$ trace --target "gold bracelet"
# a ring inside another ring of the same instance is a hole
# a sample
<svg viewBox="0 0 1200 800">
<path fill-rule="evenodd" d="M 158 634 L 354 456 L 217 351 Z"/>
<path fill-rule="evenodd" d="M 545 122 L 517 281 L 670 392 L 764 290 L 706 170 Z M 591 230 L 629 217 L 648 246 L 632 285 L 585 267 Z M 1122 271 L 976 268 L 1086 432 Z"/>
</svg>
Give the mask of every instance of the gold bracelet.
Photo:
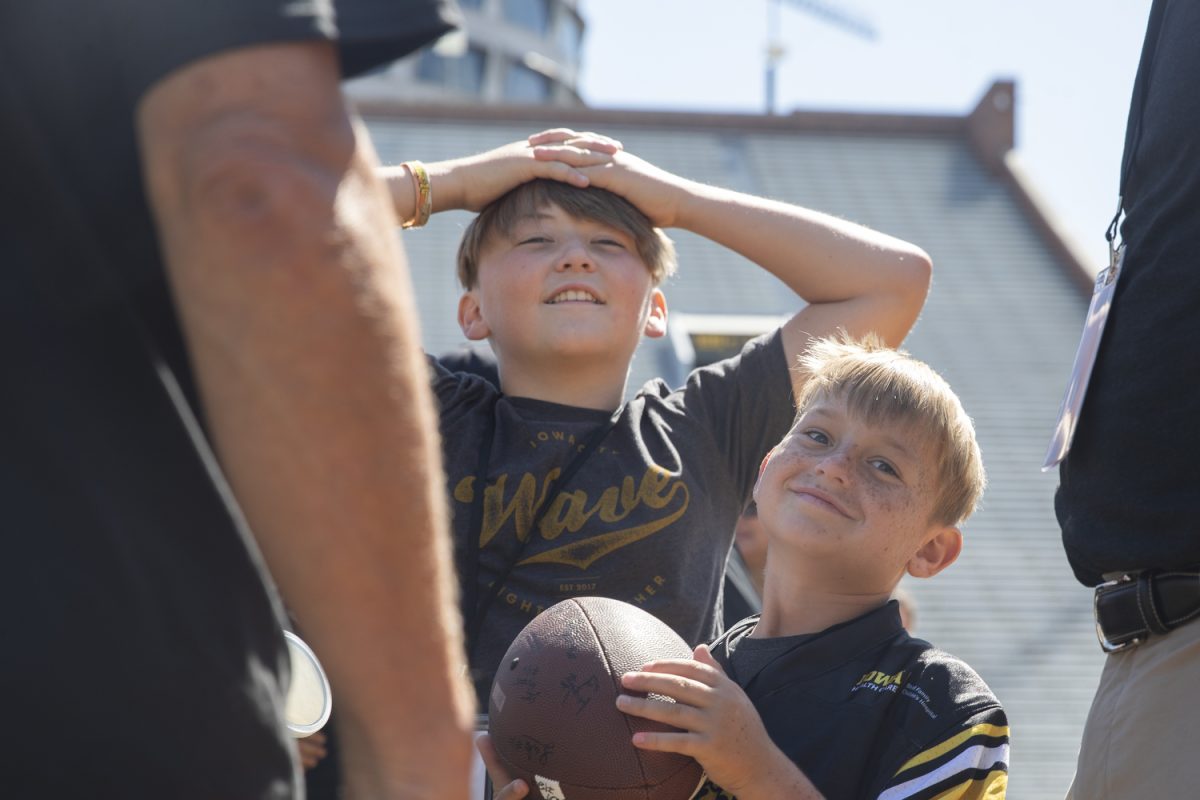
<svg viewBox="0 0 1200 800">
<path fill-rule="evenodd" d="M 413 179 L 416 205 L 412 219 L 402 222 L 402 228 L 406 229 L 424 226 L 428 221 L 432 211 L 432 195 L 430 178 L 422 161 L 403 161 L 402 166 L 408 169 Z"/>
</svg>

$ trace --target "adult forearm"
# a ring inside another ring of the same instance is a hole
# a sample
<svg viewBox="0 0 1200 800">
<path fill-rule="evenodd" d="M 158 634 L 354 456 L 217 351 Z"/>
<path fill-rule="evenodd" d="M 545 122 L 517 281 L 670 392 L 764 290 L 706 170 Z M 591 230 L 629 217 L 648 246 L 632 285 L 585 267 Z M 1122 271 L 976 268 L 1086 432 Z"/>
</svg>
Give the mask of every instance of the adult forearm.
<svg viewBox="0 0 1200 800">
<path fill-rule="evenodd" d="M 364 134 L 348 125 L 325 53 L 318 61 L 319 73 L 290 61 L 299 85 L 323 90 L 328 107 L 284 107 L 254 107 L 188 131 L 173 131 L 184 112 L 164 96 L 147 98 L 142 117 L 144 154 L 171 279 L 219 458 L 273 574 L 331 676 L 352 787 L 365 797 L 465 797 L 471 699 L 458 671 L 462 651 L 451 578 L 436 428 L 403 256 L 394 237 L 395 220 Z"/>
</svg>

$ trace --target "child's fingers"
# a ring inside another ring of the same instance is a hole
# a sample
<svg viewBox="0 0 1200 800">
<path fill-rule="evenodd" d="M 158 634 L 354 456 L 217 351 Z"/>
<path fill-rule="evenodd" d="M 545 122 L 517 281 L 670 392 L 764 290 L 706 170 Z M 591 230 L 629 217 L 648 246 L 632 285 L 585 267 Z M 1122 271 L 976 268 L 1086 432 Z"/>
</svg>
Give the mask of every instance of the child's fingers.
<svg viewBox="0 0 1200 800">
<path fill-rule="evenodd" d="M 673 703 L 649 698 L 637 697 L 623 694 L 618 696 L 616 702 L 618 710 L 629 715 L 671 726 L 686 731 L 695 731 L 704 727 L 703 715 L 697 708 L 682 702 Z"/>
<path fill-rule="evenodd" d="M 724 676 L 725 672 L 721 665 L 712 655 L 708 646 L 704 644 L 700 644 L 694 650 L 694 657 L 695 661 L 713 669 Z"/>
<path fill-rule="evenodd" d="M 577 132 L 572 129 L 560 127 L 546 130 L 530 135 L 527 140 L 530 145 L 535 145 L 565 141 L 577 135 Z"/>
<path fill-rule="evenodd" d="M 504 786 L 498 793 L 493 796 L 495 800 L 519 800 L 527 795 L 529 790 L 527 784 L 522 780 L 518 779 Z"/>
<path fill-rule="evenodd" d="M 513 780 L 501 763 L 489 734 L 483 734 L 475 740 L 476 747 L 482 757 L 487 772 L 494 786 L 505 786 L 505 792 L 518 785 L 525 787 L 524 781 L 518 780 Z M 527 787 L 518 794 L 511 794 L 510 797 L 515 798 L 524 796 Z M 504 796 L 503 791 L 500 796 Z"/>
<path fill-rule="evenodd" d="M 578 132 L 568 128 L 556 128 L 537 133 L 527 138 L 528 143 L 533 146 L 548 144 L 570 143 L 584 149 L 595 150 L 612 154 L 624 148 L 619 140 L 593 132 Z"/>
<path fill-rule="evenodd" d="M 649 662 L 639 670 L 627 673 L 623 676 L 623 686 L 625 677 L 648 673 L 670 675 L 686 678 L 710 686 L 716 686 L 723 674 L 718 667 L 695 660 L 687 659 L 663 659 Z"/>
<path fill-rule="evenodd" d="M 682 732 L 638 732 L 633 735 L 632 742 L 638 749 L 676 753 L 696 757 L 698 741 L 694 735 Z"/>
<path fill-rule="evenodd" d="M 579 167 L 594 166 L 611 163 L 613 159 L 612 153 L 590 149 L 578 146 L 572 143 L 565 143 L 552 145 L 540 145 L 533 148 L 534 158 L 541 161 L 556 160 Z"/>
<path fill-rule="evenodd" d="M 533 169 L 534 177 L 555 180 L 582 188 L 587 187 L 590 183 L 590 179 L 577 169 L 562 159 L 538 157 L 535 150 L 535 159 Z"/>
</svg>

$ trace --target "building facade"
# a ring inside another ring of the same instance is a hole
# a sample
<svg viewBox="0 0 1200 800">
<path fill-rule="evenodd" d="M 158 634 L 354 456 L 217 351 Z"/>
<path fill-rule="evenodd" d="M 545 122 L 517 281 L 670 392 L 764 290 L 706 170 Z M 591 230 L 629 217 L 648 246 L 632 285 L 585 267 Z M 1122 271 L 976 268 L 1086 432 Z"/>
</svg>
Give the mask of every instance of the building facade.
<svg viewBox="0 0 1200 800">
<path fill-rule="evenodd" d="M 457 0 L 463 14 L 462 30 L 388 67 L 348 84 L 348 92 L 357 100 L 426 102 L 574 106 L 582 104 L 577 91 L 582 41 L 586 25 L 578 10 L 578 0 Z"/>
</svg>

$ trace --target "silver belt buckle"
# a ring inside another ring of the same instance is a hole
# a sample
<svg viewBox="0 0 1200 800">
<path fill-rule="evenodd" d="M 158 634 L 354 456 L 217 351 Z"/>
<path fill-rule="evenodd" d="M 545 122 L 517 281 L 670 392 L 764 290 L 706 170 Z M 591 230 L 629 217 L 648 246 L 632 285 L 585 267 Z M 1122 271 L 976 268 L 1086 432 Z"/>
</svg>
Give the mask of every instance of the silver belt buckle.
<svg viewBox="0 0 1200 800">
<path fill-rule="evenodd" d="M 1135 637 L 1125 642 L 1115 643 L 1107 639 L 1100 623 L 1099 614 L 1099 599 L 1106 591 L 1116 587 L 1135 582 L 1137 577 L 1127 573 L 1121 575 L 1117 578 L 1095 586 L 1093 608 L 1096 634 L 1103 651 L 1107 653 L 1117 653 L 1140 645 L 1144 640 L 1140 637 Z"/>
</svg>

